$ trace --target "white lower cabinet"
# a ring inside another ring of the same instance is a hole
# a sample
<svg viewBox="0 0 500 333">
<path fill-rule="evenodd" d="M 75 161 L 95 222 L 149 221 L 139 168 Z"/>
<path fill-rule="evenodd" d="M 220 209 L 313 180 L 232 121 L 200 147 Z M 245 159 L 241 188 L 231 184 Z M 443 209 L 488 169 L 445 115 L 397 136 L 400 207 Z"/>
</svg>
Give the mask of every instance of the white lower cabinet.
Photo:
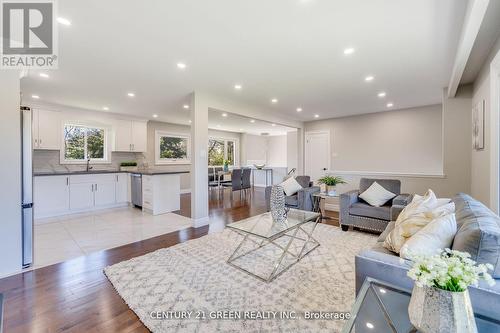
<svg viewBox="0 0 500 333">
<path fill-rule="evenodd" d="M 81 175 L 59 176 L 39 176 L 35 177 L 34 186 L 34 195 L 35 219 L 43 218 L 74 213 L 89 211 L 96 209 L 120 206 L 127 204 L 130 200 L 128 180 L 130 174 L 124 173 L 118 173 L 116 174 L 97 174 Z"/>
<path fill-rule="evenodd" d="M 70 212 L 69 191 L 69 176 L 42 176 L 34 178 L 34 210 L 35 218 L 42 218 L 66 214 Z"/>
</svg>

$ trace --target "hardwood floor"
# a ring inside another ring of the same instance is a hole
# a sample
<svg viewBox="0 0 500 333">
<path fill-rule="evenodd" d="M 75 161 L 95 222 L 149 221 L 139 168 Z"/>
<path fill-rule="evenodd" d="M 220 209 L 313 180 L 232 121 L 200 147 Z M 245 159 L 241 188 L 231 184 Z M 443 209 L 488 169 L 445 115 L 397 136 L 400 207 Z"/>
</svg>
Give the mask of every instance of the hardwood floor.
<svg viewBox="0 0 500 333">
<path fill-rule="evenodd" d="M 215 229 L 223 228 L 226 224 L 265 212 L 264 191 L 257 188 L 252 194 L 241 198 L 236 192 L 231 200 L 227 190 L 223 199 L 215 190 L 210 195 L 210 219 L 215 222 L 210 227 L 190 228 L 150 239 L 95 253 L 58 264 L 42 268 L 5 278 L 0 280 L 0 292 L 5 296 L 4 319 L 4 332 L 147 332 L 147 329 L 116 292 L 103 273 L 102 269 L 107 266 L 163 248 L 203 236 Z M 181 209 L 178 214 L 190 217 L 190 195 L 183 195 L 181 199 Z"/>
</svg>

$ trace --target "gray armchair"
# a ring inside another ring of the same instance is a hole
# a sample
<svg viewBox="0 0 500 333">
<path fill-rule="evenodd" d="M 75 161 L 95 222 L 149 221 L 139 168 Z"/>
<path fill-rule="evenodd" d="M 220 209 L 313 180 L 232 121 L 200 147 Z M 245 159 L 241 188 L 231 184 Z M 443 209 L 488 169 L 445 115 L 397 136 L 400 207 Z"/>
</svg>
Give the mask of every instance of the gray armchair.
<svg viewBox="0 0 500 333">
<path fill-rule="evenodd" d="M 401 194 L 401 183 L 399 180 L 377 179 L 373 179 L 361 178 L 359 189 L 347 192 L 340 195 L 340 223 L 342 230 L 347 231 L 350 225 L 352 226 L 380 233 L 384 231 L 388 223 L 392 220 L 396 220 L 401 210 L 411 201 L 412 196 L 408 194 Z M 362 193 L 372 185 L 375 181 L 387 190 L 397 195 L 383 206 L 379 207 L 373 207 L 358 197 Z"/>
<path fill-rule="evenodd" d="M 313 203 L 312 194 L 320 191 L 320 186 L 313 186 L 313 182 L 311 182 L 309 176 L 297 176 L 295 178 L 302 187 L 297 193 L 291 196 L 285 196 L 285 203 L 286 207 L 302 210 L 312 211 L 313 207 Z M 270 201 L 272 185 L 265 188 L 265 196 L 267 211 L 270 211 Z"/>
</svg>

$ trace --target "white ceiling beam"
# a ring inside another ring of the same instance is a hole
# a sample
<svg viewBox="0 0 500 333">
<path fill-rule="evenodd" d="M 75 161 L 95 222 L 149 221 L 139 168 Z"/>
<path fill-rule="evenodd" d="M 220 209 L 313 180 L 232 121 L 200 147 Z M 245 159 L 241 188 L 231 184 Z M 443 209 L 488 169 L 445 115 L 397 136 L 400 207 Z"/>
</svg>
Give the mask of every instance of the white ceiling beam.
<svg viewBox="0 0 500 333">
<path fill-rule="evenodd" d="M 466 14 L 455 59 L 452 73 L 448 87 L 448 98 L 452 98 L 455 97 L 457 90 L 476 39 L 487 10 L 488 6 L 490 0 L 470 0 Z"/>
</svg>

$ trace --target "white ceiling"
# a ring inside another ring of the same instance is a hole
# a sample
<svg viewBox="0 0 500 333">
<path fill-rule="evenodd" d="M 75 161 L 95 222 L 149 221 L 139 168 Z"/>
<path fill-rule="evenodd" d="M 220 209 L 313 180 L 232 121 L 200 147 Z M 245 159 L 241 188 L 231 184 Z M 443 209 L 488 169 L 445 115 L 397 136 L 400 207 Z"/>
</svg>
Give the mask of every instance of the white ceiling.
<svg viewBox="0 0 500 333">
<path fill-rule="evenodd" d="M 181 108 L 191 91 L 204 91 L 230 98 L 285 118 L 303 121 L 314 120 L 314 113 L 324 118 L 383 111 L 390 100 L 398 108 L 441 103 L 442 89 L 448 83 L 467 0 L 211 0 L 150 0 L 146 1 L 118 0 L 59 0 L 59 15 L 72 21 L 72 26 L 60 26 L 59 49 L 59 69 L 49 72 L 51 78 L 43 79 L 35 71 L 22 81 L 22 90 L 27 101 L 33 93 L 40 96 L 40 101 L 95 110 L 108 106 L 112 112 L 145 116 L 160 114 L 159 120 L 186 123 L 189 113 Z M 355 53 L 347 57 L 342 51 L 348 47 L 355 47 Z M 384 100 L 377 97 L 378 91 L 385 91 L 388 95 Z M 187 63 L 187 69 L 178 70 L 177 62 Z M 368 74 L 376 78 L 370 83 L 363 81 Z M 244 89 L 235 92 L 233 84 L 241 84 Z M 127 98 L 127 92 L 135 92 L 136 98 Z M 277 98 L 280 102 L 272 104 L 270 98 Z M 295 111 L 298 106 L 303 108 L 301 114 Z"/>
<path fill-rule="evenodd" d="M 294 128 L 275 123 L 268 122 L 239 115 L 210 109 L 208 116 L 208 127 L 212 129 L 257 135 L 261 135 L 264 133 L 271 136 L 286 135 L 287 132 L 296 131 L 296 129 Z"/>
</svg>

